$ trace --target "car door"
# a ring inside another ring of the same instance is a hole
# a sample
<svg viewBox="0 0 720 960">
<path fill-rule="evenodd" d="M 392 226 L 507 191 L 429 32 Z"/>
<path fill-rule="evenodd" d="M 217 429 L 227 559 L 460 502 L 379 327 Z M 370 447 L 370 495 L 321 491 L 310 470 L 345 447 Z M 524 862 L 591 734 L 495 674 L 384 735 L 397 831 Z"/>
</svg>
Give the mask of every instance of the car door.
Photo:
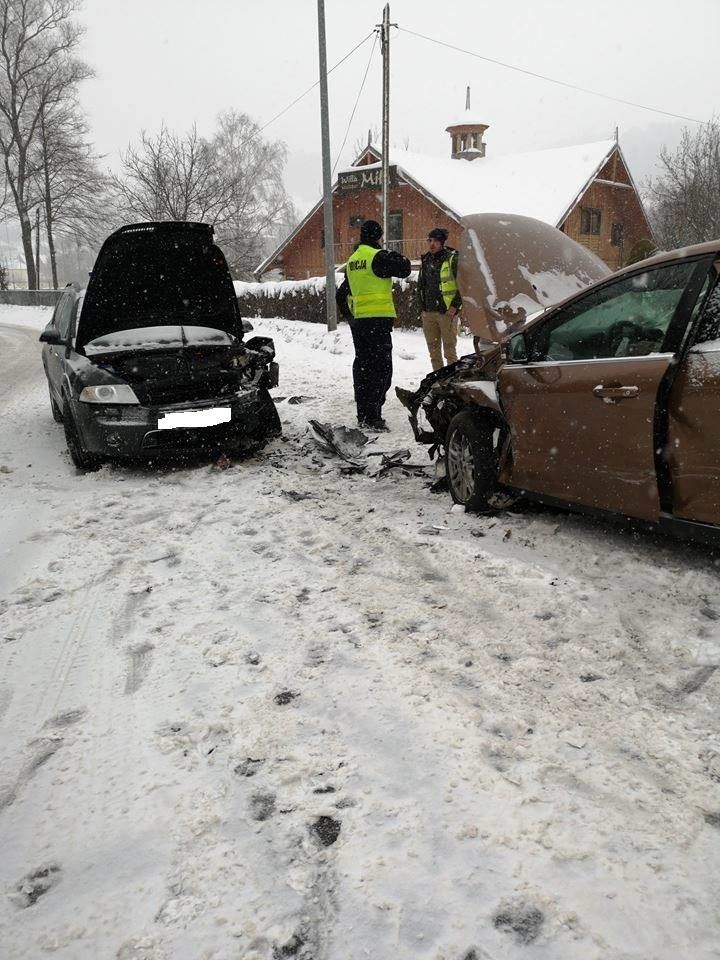
<svg viewBox="0 0 720 960">
<path fill-rule="evenodd" d="M 502 478 L 507 484 L 551 498 L 646 519 L 656 519 L 660 511 L 655 462 L 655 420 L 657 392 L 673 360 L 675 347 L 682 335 L 699 288 L 689 288 L 699 262 L 690 260 L 655 266 L 618 278 L 574 299 L 532 328 L 526 336 L 527 360 L 505 364 L 500 373 L 500 395 L 511 430 L 511 455 Z"/>
<path fill-rule="evenodd" d="M 64 374 L 64 359 L 67 347 L 60 345 L 46 345 L 46 370 L 50 388 L 58 404 L 61 405 L 62 382 Z M 58 301 L 51 322 L 63 340 L 67 339 L 75 296 L 73 291 L 67 290 Z"/>
<path fill-rule="evenodd" d="M 709 282 L 709 290 L 670 392 L 668 404 L 668 461 L 670 477 L 671 509 L 674 517 L 703 523 L 720 524 L 720 283 L 718 279 L 719 260 L 713 269 Z"/>
</svg>

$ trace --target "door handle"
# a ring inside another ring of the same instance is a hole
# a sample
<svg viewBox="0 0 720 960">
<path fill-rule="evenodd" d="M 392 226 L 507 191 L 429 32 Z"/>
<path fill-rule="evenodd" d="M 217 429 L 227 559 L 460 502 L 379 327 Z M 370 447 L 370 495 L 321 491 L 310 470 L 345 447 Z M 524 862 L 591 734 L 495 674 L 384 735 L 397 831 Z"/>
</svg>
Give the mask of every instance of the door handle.
<svg viewBox="0 0 720 960">
<path fill-rule="evenodd" d="M 637 397 L 641 389 L 637 386 L 630 386 L 618 385 L 606 386 L 601 384 L 594 387 L 592 392 L 597 397 L 601 399 L 613 401 Z"/>
</svg>

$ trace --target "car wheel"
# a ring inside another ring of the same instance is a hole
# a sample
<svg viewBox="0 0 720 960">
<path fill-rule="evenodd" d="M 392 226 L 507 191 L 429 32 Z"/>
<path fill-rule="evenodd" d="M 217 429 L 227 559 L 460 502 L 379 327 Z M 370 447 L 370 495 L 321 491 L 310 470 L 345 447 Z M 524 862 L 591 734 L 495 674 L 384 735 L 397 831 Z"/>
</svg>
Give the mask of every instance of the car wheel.
<svg viewBox="0 0 720 960">
<path fill-rule="evenodd" d="M 493 438 L 494 428 L 491 422 L 471 410 L 462 410 L 450 421 L 445 444 L 445 460 L 447 481 L 453 500 L 471 510 L 488 509 L 488 499 L 496 484 L 497 464 Z"/>
<path fill-rule="evenodd" d="M 63 423 L 63 415 L 61 410 L 59 406 L 54 398 L 51 390 L 49 390 L 50 403 L 51 407 L 52 415 L 56 423 Z"/>
<path fill-rule="evenodd" d="M 72 414 L 66 404 L 63 410 L 62 419 L 67 447 L 73 464 L 80 470 L 84 472 L 93 472 L 98 470 L 102 464 L 102 458 L 95 454 L 88 452 L 82 445 Z"/>
</svg>

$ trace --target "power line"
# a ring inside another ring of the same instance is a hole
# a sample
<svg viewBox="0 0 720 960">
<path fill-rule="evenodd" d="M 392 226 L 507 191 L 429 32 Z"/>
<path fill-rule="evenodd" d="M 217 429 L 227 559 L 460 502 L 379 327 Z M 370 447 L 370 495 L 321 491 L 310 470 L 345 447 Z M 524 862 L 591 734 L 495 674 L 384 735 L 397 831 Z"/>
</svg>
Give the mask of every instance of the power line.
<svg viewBox="0 0 720 960">
<path fill-rule="evenodd" d="M 295 105 L 319 85 L 320 81 L 317 80 L 289 104 L 258 129 L 258 134 L 265 130 L 269 126 L 291 109 Z M 353 53 L 366 43 L 369 38 L 375 34 L 374 30 L 368 34 L 340 60 L 327 71 L 328 76 L 347 60 Z"/>
<path fill-rule="evenodd" d="M 377 40 L 377 32 L 374 30 L 375 36 L 371 51 L 356 99 L 349 119 L 342 144 L 339 150 L 334 164 L 332 168 L 332 175 L 334 173 L 343 151 L 346 144 L 350 129 L 353 120 L 365 85 L 376 46 Z"/>
<path fill-rule="evenodd" d="M 674 113 L 620 98 L 541 74 L 476 53 L 446 42 L 429 37 L 406 28 L 399 27 L 401 31 L 447 48 L 504 68 L 518 72 L 531 77 L 559 85 L 574 90 L 665 116 L 700 124 L 707 123 L 698 119 Z"/>
</svg>

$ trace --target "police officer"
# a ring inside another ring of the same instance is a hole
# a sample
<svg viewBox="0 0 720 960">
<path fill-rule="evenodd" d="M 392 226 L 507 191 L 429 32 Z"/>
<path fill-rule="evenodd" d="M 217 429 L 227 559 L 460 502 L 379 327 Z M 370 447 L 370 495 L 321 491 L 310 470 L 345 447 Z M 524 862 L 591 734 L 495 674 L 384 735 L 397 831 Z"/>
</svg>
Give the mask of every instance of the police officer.
<svg viewBox="0 0 720 960">
<path fill-rule="evenodd" d="M 418 302 L 421 312 L 423 330 L 434 371 L 443 366 L 442 350 L 445 354 L 445 366 L 457 361 L 458 314 L 462 307 L 462 300 L 458 290 L 457 282 L 458 252 L 446 244 L 448 232 L 445 228 L 438 227 L 431 230 L 428 235 L 428 250 L 421 258 L 417 289 Z"/>
<path fill-rule="evenodd" d="M 337 292 L 336 299 L 342 316 L 349 321 L 355 350 L 353 369 L 354 390 L 359 426 L 375 431 L 384 431 L 388 429 L 382 415 L 382 408 L 392 380 L 392 334 L 393 320 L 396 316 L 392 290 L 392 277 L 406 278 L 411 272 L 411 262 L 399 253 L 381 249 L 379 242 L 382 236 L 381 225 L 372 219 L 362 222 L 359 244 L 347 262 L 345 279 Z"/>
</svg>

